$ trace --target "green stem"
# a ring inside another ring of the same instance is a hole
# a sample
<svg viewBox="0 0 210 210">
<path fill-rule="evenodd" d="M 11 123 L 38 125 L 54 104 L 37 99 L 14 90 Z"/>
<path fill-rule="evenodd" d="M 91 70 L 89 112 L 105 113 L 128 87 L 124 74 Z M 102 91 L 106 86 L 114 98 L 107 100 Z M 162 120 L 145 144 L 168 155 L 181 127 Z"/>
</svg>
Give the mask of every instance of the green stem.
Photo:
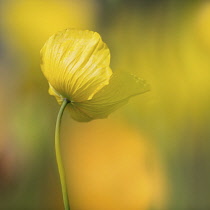
<svg viewBox="0 0 210 210">
<path fill-rule="evenodd" d="M 64 99 L 59 111 L 57 118 L 55 132 L 55 150 L 57 163 L 60 179 L 62 191 L 63 199 L 65 210 L 70 210 L 70 208 L 68 196 L 66 181 L 65 176 L 64 168 L 61 155 L 60 142 L 60 129 L 61 121 L 63 114 L 64 111 L 66 106 L 69 102 L 67 99 Z"/>
</svg>

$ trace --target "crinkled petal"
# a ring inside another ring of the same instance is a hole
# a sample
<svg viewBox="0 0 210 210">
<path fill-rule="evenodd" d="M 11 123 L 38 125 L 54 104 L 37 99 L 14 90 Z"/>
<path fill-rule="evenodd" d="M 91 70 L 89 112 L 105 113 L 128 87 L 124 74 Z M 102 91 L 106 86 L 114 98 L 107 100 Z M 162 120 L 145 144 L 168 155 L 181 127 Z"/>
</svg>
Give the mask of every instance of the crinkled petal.
<svg viewBox="0 0 210 210">
<path fill-rule="evenodd" d="M 41 52 L 42 61 L 41 66 L 43 72 L 48 81 L 58 95 L 63 96 L 60 98 L 66 98 L 72 101 L 76 102 L 80 102 L 92 99 L 95 94 L 105 86 L 109 84 L 109 80 L 112 74 L 112 72 L 109 66 L 110 62 L 110 54 L 109 50 L 106 45 L 102 40 L 99 34 L 95 32 L 86 30 L 67 29 L 67 30 L 58 33 L 50 37 L 42 49 Z M 51 91 L 51 95 L 52 94 L 57 97 L 58 96 Z"/>
<path fill-rule="evenodd" d="M 81 122 L 85 122 L 90 121 L 94 119 L 100 119 L 105 118 L 111 113 L 123 105 L 127 103 L 130 97 L 149 91 L 150 88 L 146 81 L 139 78 L 135 76 L 125 72 L 119 73 L 114 73 L 110 80 L 109 85 L 104 87 L 102 90 L 95 94 L 95 96 L 91 100 L 80 103 L 73 103 L 68 106 L 72 117 L 74 119 Z"/>
</svg>

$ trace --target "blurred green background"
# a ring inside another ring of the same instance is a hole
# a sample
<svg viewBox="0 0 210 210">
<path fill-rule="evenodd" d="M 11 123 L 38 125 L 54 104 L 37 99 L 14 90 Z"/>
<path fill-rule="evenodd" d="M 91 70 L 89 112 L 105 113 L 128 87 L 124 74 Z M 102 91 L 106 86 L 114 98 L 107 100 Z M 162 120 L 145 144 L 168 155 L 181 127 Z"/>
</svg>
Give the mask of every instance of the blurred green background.
<svg viewBox="0 0 210 210">
<path fill-rule="evenodd" d="M 210 128 L 210 99 L 209 95 L 210 87 L 210 2 L 202 0 L 129 0 L 1 0 L 0 36 L 0 115 L 0 210 L 22 209 L 29 210 L 63 210 L 59 179 L 55 162 L 54 147 L 54 127 L 59 106 L 54 98 L 48 95 L 48 85 L 39 67 L 40 58 L 39 51 L 50 35 L 66 28 L 78 28 L 98 31 L 111 50 L 111 66 L 114 71 L 126 70 L 147 80 L 153 89 L 149 92 L 134 98 L 125 106 L 105 120 L 99 120 L 88 123 L 79 123 L 72 121 L 66 111 L 62 126 L 62 136 L 63 152 L 67 174 L 70 201 L 72 209 L 79 210 L 159 210 L 210 210 L 210 175 Z"/>
</svg>

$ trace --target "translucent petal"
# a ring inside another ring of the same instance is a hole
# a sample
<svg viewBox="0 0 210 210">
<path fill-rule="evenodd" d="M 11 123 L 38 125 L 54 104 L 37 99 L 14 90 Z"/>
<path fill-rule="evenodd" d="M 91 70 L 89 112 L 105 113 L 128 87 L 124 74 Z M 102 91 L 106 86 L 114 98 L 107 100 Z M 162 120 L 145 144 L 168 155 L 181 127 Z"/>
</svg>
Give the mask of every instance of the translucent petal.
<svg viewBox="0 0 210 210">
<path fill-rule="evenodd" d="M 56 96 L 55 97 L 57 101 L 60 105 L 62 104 L 63 100 L 64 99 L 62 95 L 61 95 L 52 87 L 50 83 L 49 84 L 49 91 L 48 91 L 50 95 Z"/>
<path fill-rule="evenodd" d="M 123 72 L 119 73 L 114 73 L 110 80 L 110 83 L 97 93 L 94 96 L 91 100 L 80 103 L 74 103 L 70 104 L 69 108 L 72 118 L 78 121 L 86 122 L 94 119 L 98 119 L 105 118 L 111 113 L 123 105 L 127 103 L 130 97 L 149 91 L 150 88 L 146 81 L 136 77 L 128 73 Z"/>
<path fill-rule="evenodd" d="M 63 97 L 75 102 L 81 102 L 86 100 L 90 100 L 96 93 L 109 83 L 109 80 L 112 74 L 110 67 L 109 69 L 110 59 L 110 54 L 109 50 L 106 45 L 102 40 L 99 34 L 95 32 L 86 30 L 67 29 L 67 30 L 58 33 L 50 37 L 42 49 L 41 52 L 42 61 L 41 66 L 43 72 L 48 81 L 57 93 Z M 51 94 L 55 95 L 51 90 Z"/>
</svg>

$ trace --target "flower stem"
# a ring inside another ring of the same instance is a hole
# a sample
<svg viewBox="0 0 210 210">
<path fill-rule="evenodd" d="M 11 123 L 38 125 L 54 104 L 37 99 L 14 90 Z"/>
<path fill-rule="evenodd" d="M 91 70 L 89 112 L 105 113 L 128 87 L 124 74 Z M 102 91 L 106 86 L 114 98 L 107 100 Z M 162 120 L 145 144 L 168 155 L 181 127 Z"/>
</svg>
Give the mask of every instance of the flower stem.
<svg viewBox="0 0 210 210">
<path fill-rule="evenodd" d="M 66 106 L 69 102 L 67 99 L 64 99 L 62 104 L 58 113 L 56 124 L 55 133 L 55 148 L 56 158 L 60 179 L 62 191 L 63 199 L 65 210 L 70 210 L 70 208 L 68 196 L 66 181 L 65 177 L 65 173 L 63 164 L 61 155 L 60 142 L 60 129 L 61 121 L 63 114 L 64 111 Z"/>
</svg>

